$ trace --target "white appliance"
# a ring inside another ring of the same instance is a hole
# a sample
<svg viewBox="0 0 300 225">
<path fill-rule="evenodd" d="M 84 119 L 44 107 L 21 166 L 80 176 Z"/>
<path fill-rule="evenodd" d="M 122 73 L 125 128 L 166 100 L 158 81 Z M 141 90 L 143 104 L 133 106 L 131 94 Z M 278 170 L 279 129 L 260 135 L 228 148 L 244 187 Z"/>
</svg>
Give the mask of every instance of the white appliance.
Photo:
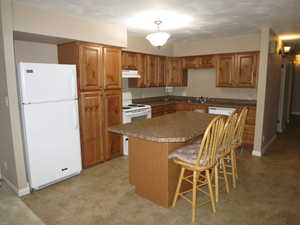
<svg viewBox="0 0 300 225">
<path fill-rule="evenodd" d="M 150 105 L 136 104 L 132 104 L 132 96 L 130 92 L 123 92 L 123 110 L 122 108 L 123 114 L 123 123 L 129 123 L 140 120 L 151 118 L 151 107 Z M 127 136 L 123 136 L 123 153 L 124 155 L 128 155 L 128 138 Z"/>
<path fill-rule="evenodd" d="M 235 108 L 219 107 L 208 107 L 208 113 L 210 114 L 221 115 L 225 115 L 229 116 L 233 113 L 234 113 L 236 109 Z"/>
<path fill-rule="evenodd" d="M 137 70 L 122 70 L 122 78 L 140 78 L 141 76 L 139 75 Z"/>
<path fill-rule="evenodd" d="M 22 62 L 18 64 L 18 77 L 20 92 L 20 101 L 26 162 L 28 179 L 32 190 L 36 190 L 57 182 L 80 173 L 82 169 L 81 164 L 81 155 L 79 130 L 78 107 L 77 92 L 76 69 L 75 65 L 42 64 Z"/>
</svg>

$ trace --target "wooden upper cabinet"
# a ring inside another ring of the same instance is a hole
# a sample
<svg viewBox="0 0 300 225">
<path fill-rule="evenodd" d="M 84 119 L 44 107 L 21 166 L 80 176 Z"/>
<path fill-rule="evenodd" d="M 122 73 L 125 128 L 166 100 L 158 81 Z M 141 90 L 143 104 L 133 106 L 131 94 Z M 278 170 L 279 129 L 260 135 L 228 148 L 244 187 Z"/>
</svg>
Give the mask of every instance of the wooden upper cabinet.
<svg viewBox="0 0 300 225">
<path fill-rule="evenodd" d="M 122 92 L 118 90 L 114 90 L 112 91 L 105 91 L 104 96 L 104 107 L 105 121 L 104 130 L 105 142 L 104 140 L 105 146 L 105 159 L 110 159 L 119 156 L 123 154 L 122 141 L 122 136 L 118 134 L 117 134 L 107 131 L 107 128 L 116 125 L 122 124 Z"/>
<path fill-rule="evenodd" d="M 135 53 L 137 56 L 137 68 L 138 72 L 141 77 L 139 78 L 134 78 L 128 79 L 128 87 L 131 88 L 143 88 L 148 86 L 147 73 L 147 68 L 146 63 L 147 63 L 146 59 L 146 55 L 145 54 Z"/>
<path fill-rule="evenodd" d="M 147 63 L 146 61 L 147 70 L 146 74 L 148 83 L 147 87 L 156 87 L 156 81 L 158 70 L 158 56 L 150 55 L 146 55 L 146 57 Z"/>
<path fill-rule="evenodd" d="M 246 53 L 226 54 L 222 54 L 217 56 L 217 67 L 216 86 L 219 87 L 248 88 L 255 88 L 257 81 L 258 62 L 259 52 L 248 52 Z"/>
<path fill-rule="evenodd" d="M 157 60 L 158 60 L 157 65 L 158 68 L 157 69 L 156 77 L 155 82 L 155 86 L 158 87 L 163 87 L 165 84 L 166 65 L 166 57 L 162 56 L 159 56 Z"/>
<path fill-rule="evenodd" d="M 104 161 L 103 146 L 103 96 L 101 91 L 94 91 L 92 92 L 82 92 L 79 96 L 80 115 L 81 145 L 83 167 L 86 168 L 93 165 L 98 163 Z"/>
<path fill-rule="evenodd" d="M 256 86 L 257 76 L 258 54 L 256 53 L 238 53 L 240 54 L 236 54 L 236 74 L 235 72 L 236 87 L 244 88 L 246 87 L 251 88 L 255 88 Z"/>
<path fill-rule="evenodd" d="M 138 68 L 138 54 L 136 53 L 123 51 L 122 54 L 122 69 L 127 70 L 137 70 Z"/>
<path fill-rule="evenodd" d="M 103 55 L 103 51 L 101 47 L 89 45 L 79 45 L 79 89 L 82 90 L 98 90 L 103 88 Z"/>
<path fill-rule="evenodd" d="M 183 58 L 183 68 L 186 69 L 199 68 L 200 64 L 200 57 L 196 56 L 187 56 Z"/>
<path fill-rule="evenodd" d="M 235 55 L 233 54 L 222 54 L 217 56 L 217 58 L 216 85 L 218 87 L 230 87 L 234 86 L 234 78 L 235 66 L 234 68 L 235 62 Z"/>
<path fill-rule="evenodd" d="M 167 65 L 166 74 L 166 79 L 165 77 L 166 86 L 177 86 L 177 80 L 178 82 L 176 71 L 177 67 L 174 61 L 174 58 L 172 57 L 168 57 L 167 60 L 166 67 Z"/>
<path fill-rule="evenodd" d="M 121 74 L 121 49 L 119 48 L 109 47 L 105 47 L 103 48 L 104 54 L 104 76 L 103 74 L 104 80 L 104 88 L 107 89 L 121 89 L 121 81 L 122 83 Z"/>
<path fill-rule="evenodd" d="M 207 55 L 203 56 L 200 56 L 200 63 L 199 68 L 211 68 L 215 67 L 215 56 L 213 55 Z"/>
</svg>

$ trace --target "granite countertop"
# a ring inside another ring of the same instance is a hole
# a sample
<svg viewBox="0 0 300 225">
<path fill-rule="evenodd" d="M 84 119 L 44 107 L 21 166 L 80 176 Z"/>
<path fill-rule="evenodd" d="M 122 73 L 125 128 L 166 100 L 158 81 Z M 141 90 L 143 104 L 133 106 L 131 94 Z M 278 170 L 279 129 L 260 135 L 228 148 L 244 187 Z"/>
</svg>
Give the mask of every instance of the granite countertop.
<svg viewBox="0 0 300 225">
<path fill-rule="evenodd" d="M 185 142 L 204 133 L 206 128 L 210 122 L 215 116 L 206 113 L 192 112 L 176 112 L 178 113 L 169 114 L 162 116 L 158 117 L 134 122 L 111 127 L 107 129 L 112 132 L 133 137 L 139 138 L 150 141 L 159 142 Z"/>
<path fill-rule="evenodd" d="M 211 102 L 203 103 L 194 102 L 184 101 L 180 101 L 173 100 L 169 101 L 162 101 L 146 102 L 142 104 L 145 104 L 150 105 L 153 107 L 165 105 L 181 103 L 186 104 L 205 105 L 209 106 L 222 107 L 240 107 L 245 106 L 252 107 L 256 107 L 256 104 L 242 103 L 219 103 L 221 102 L 215 103 L 209 103 Z"/>
</svg>

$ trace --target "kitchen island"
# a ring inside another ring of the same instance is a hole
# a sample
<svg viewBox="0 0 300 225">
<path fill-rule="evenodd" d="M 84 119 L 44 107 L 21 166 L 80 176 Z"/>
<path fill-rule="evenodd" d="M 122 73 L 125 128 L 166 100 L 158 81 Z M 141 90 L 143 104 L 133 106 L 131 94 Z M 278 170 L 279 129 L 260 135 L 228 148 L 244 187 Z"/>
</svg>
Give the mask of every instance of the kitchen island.
<svg viewBox="0 0 300 225">
<path fill-rule="evenodd" d="M 129 183 L 135 185 L 137 194 L 164 207 L 170 207 L 173 199 L 180 170 L 179 166 L 173 163 L 172 159 L 168 159 L 168 155 L 181 146 L 191 143 L 205 132 L 206 127 L 215 116 L 206 113 L 192 112 L 179 112 L 155 118 L 137 121 L 132 123 L 115 126 L 108 129 L 109 131 L 120 134 L 127 135 L 129 138 Z"/>
</svg>

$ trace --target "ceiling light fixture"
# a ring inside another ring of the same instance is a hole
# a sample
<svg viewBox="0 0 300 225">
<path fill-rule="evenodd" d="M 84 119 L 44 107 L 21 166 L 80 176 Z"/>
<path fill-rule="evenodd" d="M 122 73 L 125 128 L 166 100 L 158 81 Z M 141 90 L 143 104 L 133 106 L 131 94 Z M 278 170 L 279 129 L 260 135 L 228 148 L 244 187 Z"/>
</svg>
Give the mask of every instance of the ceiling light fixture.
<svg viewBox="0 0 300 225">
<path fill-rule="evenodd" d="M 154 46 L 159 48 L 165 44 L 169 38 L 170 36 L 170 34 L 165 32 L 161 32 L 159 29 L 159 25 L 163 22 L 161 20 L 157 20 L 153 22 L 157 25 L 157 32 L 152 33 L 146 36 L 146 39 Z"/>
</svg>

